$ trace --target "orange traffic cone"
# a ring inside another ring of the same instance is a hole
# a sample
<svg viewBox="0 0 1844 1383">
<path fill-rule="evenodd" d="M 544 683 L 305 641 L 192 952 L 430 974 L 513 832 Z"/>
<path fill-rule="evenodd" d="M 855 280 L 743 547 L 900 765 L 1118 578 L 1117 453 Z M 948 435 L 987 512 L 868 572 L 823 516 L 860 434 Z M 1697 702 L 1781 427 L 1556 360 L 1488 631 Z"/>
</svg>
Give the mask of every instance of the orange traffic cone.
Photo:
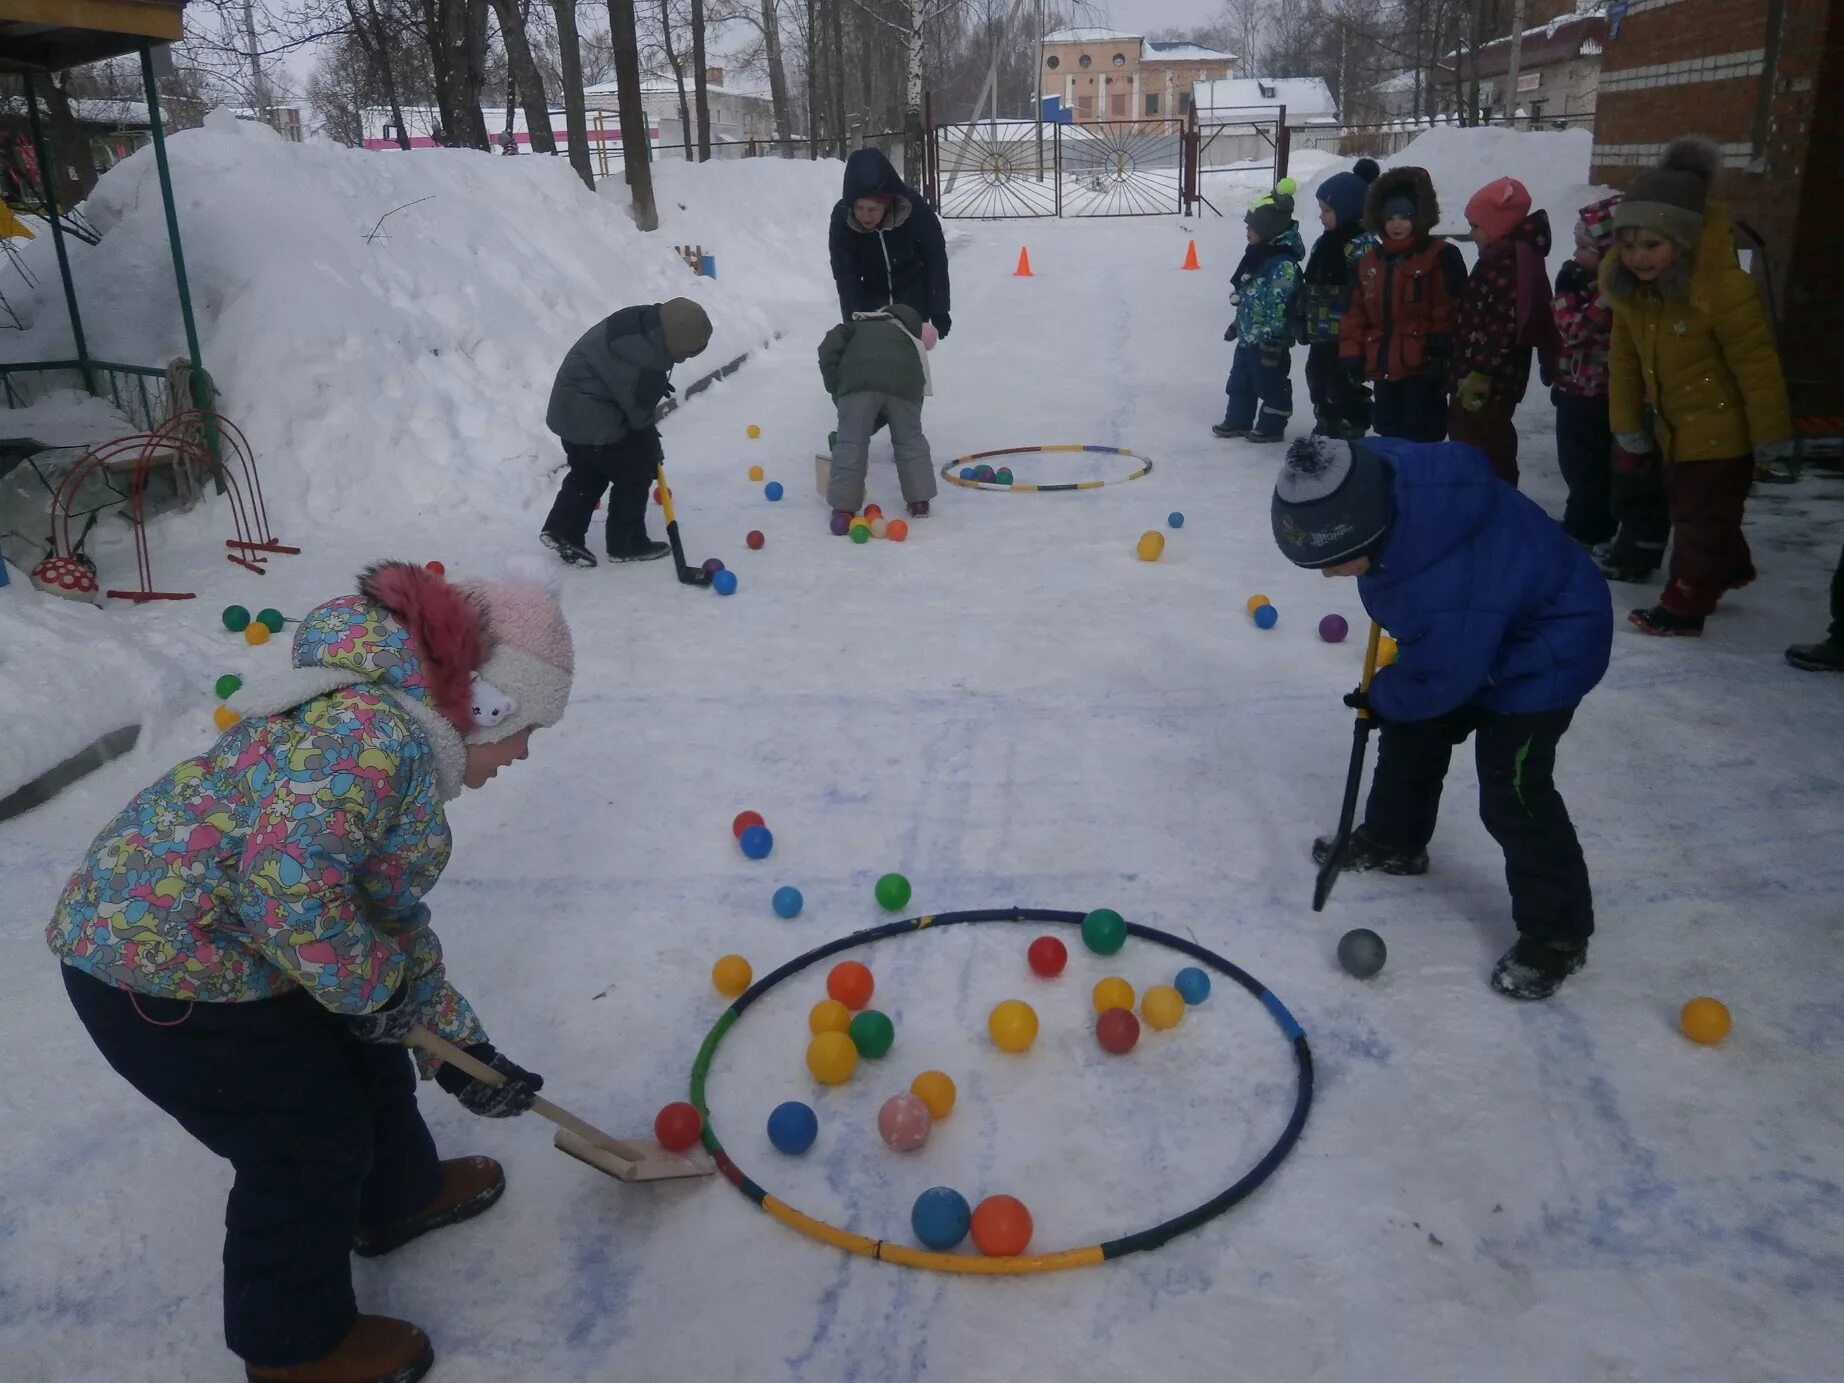
<svg viewBox="0 0 1844 1383">
<path fill-rule="evenodd" d="M 1027 277 L 1033 276 L 1027 248 L 1021 247 L 1018 263 L 1014 276 Z"/>
<path fill-rule="evenodd" d="M 1196 271 L 1201 269 L 1194 238 L 1188 242 L 1187 251 L 1181 269 L 1187 271 Z"/>
</svg>

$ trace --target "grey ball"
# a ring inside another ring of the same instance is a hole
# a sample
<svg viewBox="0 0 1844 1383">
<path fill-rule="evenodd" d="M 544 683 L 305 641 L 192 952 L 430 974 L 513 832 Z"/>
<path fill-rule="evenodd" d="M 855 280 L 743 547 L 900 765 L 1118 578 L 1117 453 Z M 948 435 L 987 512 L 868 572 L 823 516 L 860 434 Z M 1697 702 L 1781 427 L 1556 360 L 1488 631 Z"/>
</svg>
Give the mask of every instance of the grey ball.
<svg viewBox="0 0 1844 1383">
<path fill-rule="evenodd" d="M 1374 931 L 1360 928 L 1348 932 L 1340 939 L 1337 949 L 1338 960 L 1345 971 L 1354 977 L 1365 979 L 1372 977 L 1382 969 L 1386 959 L 1387 949 L 1382 938 Z"/>
</svg>

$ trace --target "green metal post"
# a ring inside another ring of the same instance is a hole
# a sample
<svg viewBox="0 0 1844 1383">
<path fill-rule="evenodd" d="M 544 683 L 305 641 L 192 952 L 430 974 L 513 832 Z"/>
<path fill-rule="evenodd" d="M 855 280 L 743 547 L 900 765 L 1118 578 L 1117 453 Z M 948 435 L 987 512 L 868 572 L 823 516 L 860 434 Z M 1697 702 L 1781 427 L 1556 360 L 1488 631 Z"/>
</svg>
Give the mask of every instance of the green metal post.
<svg viewBox="0 0 1844 1383">
<path fill-rule="evenodd" d="M 60 220 L 58 202 L 54 180 L 56 167 L 39 112 L 35 81 L 27 70 L 22 75 L 30 126 L 39 166 L 43 208 L 50 223 L 77 354 L 86 391 L 94 393 L 94 381 L 87 350 L 87 345 Z"/>
<path fill-rule="evenodd" d="M 202 409 L 210 406 L 179 230 L 150 45 L 143 43 L 140 47 L 141 65 L 154 151 L 189 358 L 192 367 L 191 386 L 195 406 Z"/>
</svg>

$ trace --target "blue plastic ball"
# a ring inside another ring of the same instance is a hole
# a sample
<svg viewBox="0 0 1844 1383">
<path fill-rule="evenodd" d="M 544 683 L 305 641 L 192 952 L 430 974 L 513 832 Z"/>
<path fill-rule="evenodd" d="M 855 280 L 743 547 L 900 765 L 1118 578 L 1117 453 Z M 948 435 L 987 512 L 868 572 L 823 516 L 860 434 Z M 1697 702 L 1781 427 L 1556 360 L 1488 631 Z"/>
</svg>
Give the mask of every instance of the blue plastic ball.
<svg viewBox="0 0 1844 1383">
<path fill-rule="evenodd" d="M 745 855 L 752 860 L 759 860 L 768 856 L 772 849 L 773 839 L 771 832 L 763 825 L 752 825 L 744 830 L 739 840 L 740 847 Z"/>
<path fill-rule="evenodd" d="M 817 1136 L 818 1124 L 814 1110 L 806 1104 L 798 1101 L 789 1101 L 778 1105 L 771 1113 L 767 1122 L 767 1132 L 771 1143 L 776 1150 L 789 1155 L 803 1155 L 813 1144 Z"/>
<path fill-rule="evenodd" d="M 1206 1001 L 1211 989 L 1211 982 L 1208 975 L 1203 969 L 1196 967 L 1185 967 L 1178 972 L 1173 984 L 1187 1005 L 1196 1005 Z"/>
<path fill-rule="evenodd" d="M 728 596 L 736 591 L 738 583 L 735 573 L 726 569 L 714 574 L 711 584 L 713 589 L 720 595 Z"/>
<path fill-rule="evenodd" d="M 770 481 L 764 487 L 764 495 L 770 501 L 778 501 L 783 497 L 784 489 L 779 481 Z"/>
<path fill-rule="evenodd" d="M 1254 623 L 1261 629 L 1272 629 L 1278 621 L 1278 613 L 1272 604 L 1264 604 L 1257 607 L 1253 615 Z"/>
<path fill-rule="evenodd" d="M 969 466 L 961 468 L 959 472 L 959 478 L 963 480 L 970 481 L 975 480 L 976 476 L 976 468 Z"/>
<path fill-rule="evenodd" d="M 1182 512 L 1174 511 L 1168 515 L 1168 526 L 1173 529 L 1179 529 L 1184 526 L 1185 518 Z"/>
<path fill-rule="evenodd" d="M 971 1210 L 966 1198 L 952 1188 L 938 1186 L 925 1191 L 917 1198 L 912 1209 L 911 1224 L 916 1237 L 928 1250 L 943 1251 L 952 1250 L 964 1239 L 970 1226 Z"/>
<path fill-rule="evenodd" d="M 800 913 L 804 904 L 803 896 L 799 890 L 791 886 L 782 886 L 775 891 L 772 901 L 773 909 L 780 918 L 791 919 Z"/>
</svg>

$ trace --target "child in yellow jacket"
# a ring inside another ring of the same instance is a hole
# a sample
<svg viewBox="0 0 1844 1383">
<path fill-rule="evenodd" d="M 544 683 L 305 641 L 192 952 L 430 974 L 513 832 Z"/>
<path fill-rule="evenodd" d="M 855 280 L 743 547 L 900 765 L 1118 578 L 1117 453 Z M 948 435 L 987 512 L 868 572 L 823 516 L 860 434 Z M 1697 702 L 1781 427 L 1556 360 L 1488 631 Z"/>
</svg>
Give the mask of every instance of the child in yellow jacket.
<svg viewBox="0 0 1844 1383">
<path fill-rule="evenodd" d="M 1750 583 L 1756 575 L 1741 524 L 1755 464 L 1783 462 L 1791 453 L 1791 418 L 1779 357 L 1754 282 L 1738 265 L 1729 211 L 1708 197 L 1721 163 L 1715 145 L 1695 137 L 1672 141 L 1657 167 L 1637 177 L 1613 216 L 1616 242 L 1603 267 L 1603 288 L 1614 311 L 1610 367 L 1610 419 L 1616 442 L 1616 467 L 1631 467 L 1656 448 L 1661 460 L 1674 535 L 1668 582 L 1656 606 L 1631 612 L 1630 622 L 1647 634 L 1697 636 L 1723 593 Z"/>
</svg>

